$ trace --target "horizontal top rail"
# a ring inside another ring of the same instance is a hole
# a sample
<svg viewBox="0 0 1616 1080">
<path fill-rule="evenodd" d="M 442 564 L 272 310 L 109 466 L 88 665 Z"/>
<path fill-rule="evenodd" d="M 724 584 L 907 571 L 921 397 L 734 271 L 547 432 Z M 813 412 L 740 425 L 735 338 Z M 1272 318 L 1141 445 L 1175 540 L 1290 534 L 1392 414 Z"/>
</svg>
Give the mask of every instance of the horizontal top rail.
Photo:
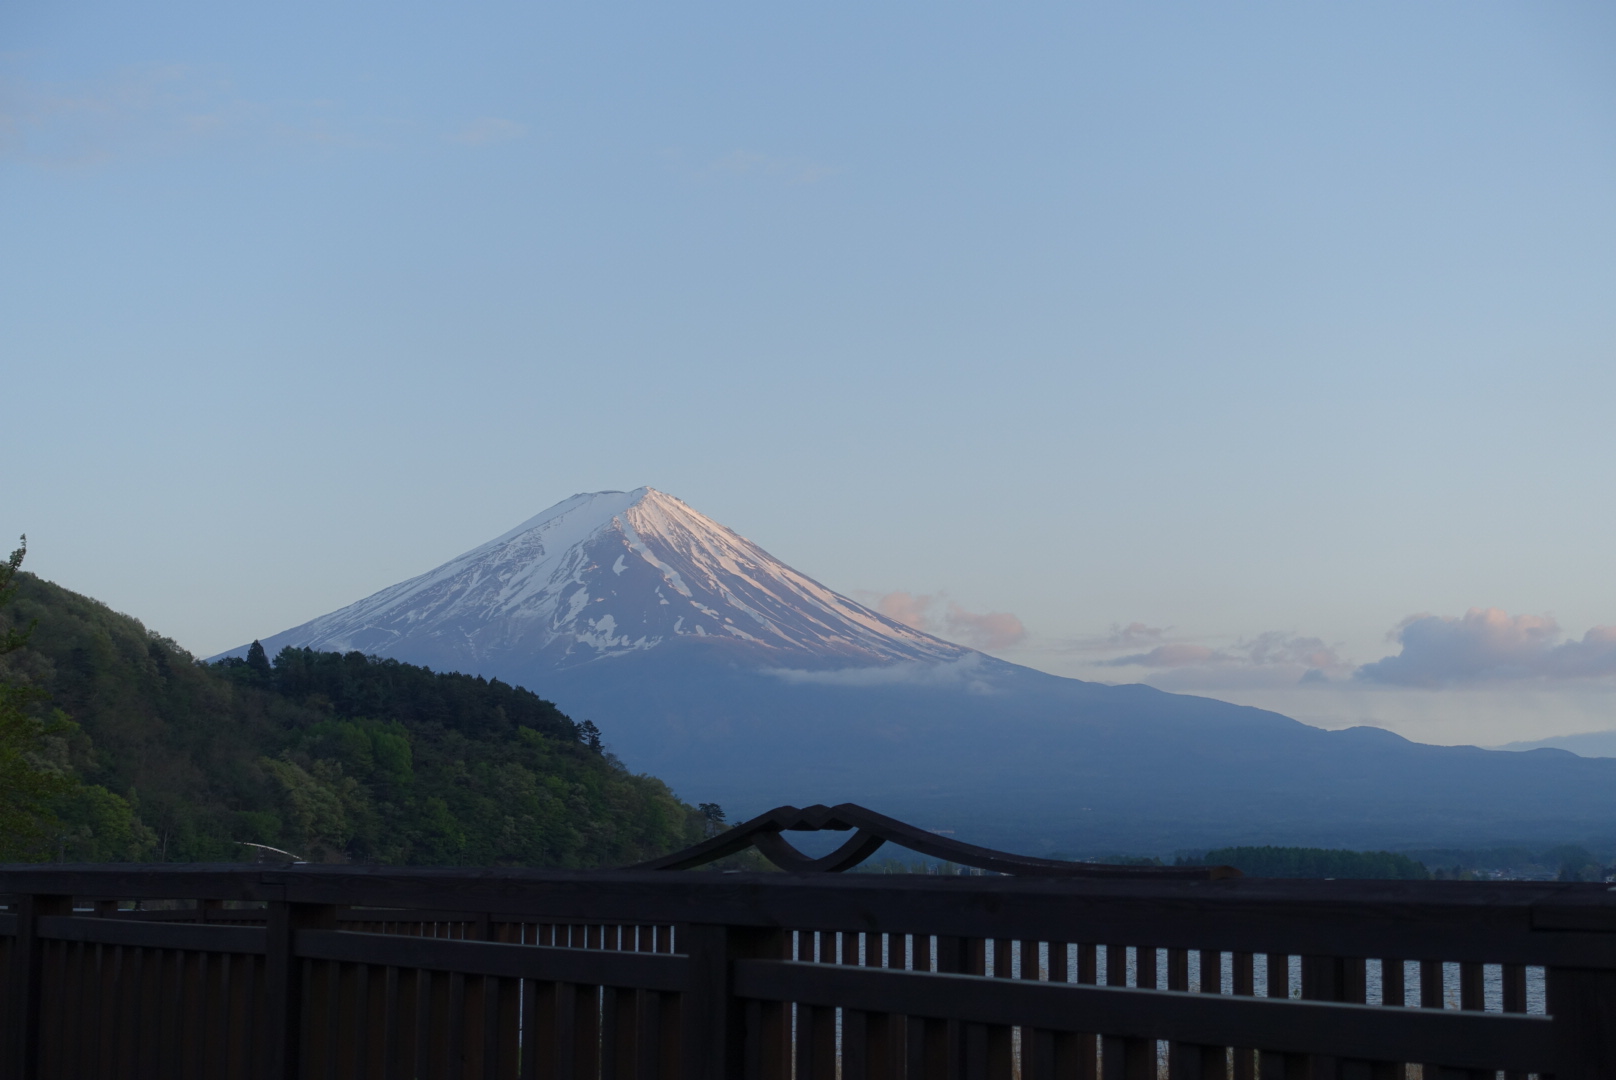
<svg viewBox="0 0 1616 1080">
<path fill-rule="evenodd" d="M 829 930 L 869 930 L 978 937 L 1012 936 L 1050 940 L 1138 941 L 1156 946 L 1329 955 L 1436 957 L 1450 960 L 1616 969 L 1616 893 L 1602 884 L 1280 880 L 1154 881 L 883 875 L 766 874 L 315 867 L 275 868 L 190 864 L 68 866 L 56 864 L 0 867 L 0 896 L 29 894 L 94 898 L 274 901 L 330 905 L 475 913 L 509 920 L 699 924 Z M 364 913 L 383 921 L 384 909 Z"/>
</svg>

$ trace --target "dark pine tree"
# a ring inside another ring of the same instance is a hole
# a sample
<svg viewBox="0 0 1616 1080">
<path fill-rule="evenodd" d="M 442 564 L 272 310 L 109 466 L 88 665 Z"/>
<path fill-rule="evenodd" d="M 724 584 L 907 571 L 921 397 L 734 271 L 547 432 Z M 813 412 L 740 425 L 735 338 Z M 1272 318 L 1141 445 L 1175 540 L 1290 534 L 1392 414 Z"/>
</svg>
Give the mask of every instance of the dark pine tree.
<svg viewBox="0 0 1616 1080">
<path fill-rule="evenodd" d="M 246 659 L 247 666 L 260 677 L 267 681 L 272 673 L 271 665 L 264 648 L 258 640 L 254 640 L 249 648 Z"/>
</svg>

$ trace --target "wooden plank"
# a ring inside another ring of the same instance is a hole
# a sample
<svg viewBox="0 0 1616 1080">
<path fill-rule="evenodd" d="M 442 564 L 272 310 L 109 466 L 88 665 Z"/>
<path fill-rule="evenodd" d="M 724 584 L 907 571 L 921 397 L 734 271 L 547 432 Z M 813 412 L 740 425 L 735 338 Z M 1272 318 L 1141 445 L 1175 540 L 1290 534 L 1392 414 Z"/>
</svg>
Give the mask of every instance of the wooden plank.
<svg viewBox="0 0 1616 1080">
<path fill-rule="evenodd" d="M 108 963 L 113 950 L 109 947 L 100 945 L 84 945 L 89 960 L 86 971 L 84 1023 L 88 1037 L 80 1058 L 82 1072 L 89 1075 L 104 1076 L 110 1071 L 104 1063 L 111 1034 L 107 1007 L 110 999 Z M 215 1075 L 225 1076 L 224 1070 L 215 1070 Z"/>
<path fill-rule="evenodd" d="M 1514 1014 L 1525 1014 L 1528 1008 L 1526 966 L 1505 964 L 1502 968 L 1502 1011 Z M 1505 1073 L 1505 1080 L 1526 1080 L 1526 1073 L 1518 1071 L 1510 1071 Z"/>
<path fill-rule="evenodd" d="M 1551 1070 L 1556 1080 L 1607 1080 L 1616 1074 L 1616 973 L 1580 969 L 1560 968 L 1547 971 L 1547 1007 L 1553 1018 L 1555 1064 Z"/>
<path fill-rule="evenodd" d="M 735 993 L 746 998 L 801 1001 L 857 1009 L 890 1009 L 920 1016 L 1104 1033 L 1124 1037 L 1259 1046 L 1268 1050 L 1392 1060 L 1423 1056 L 1451 1067 L 1523 1068 L 1532 1071 L 1552 1071 L 1553 1022 L 1546 1018 L 1462 1011 L 1387 1010 L 1377 1006 L 1283 1000 L 1001 980 L 968 975 L 931 974 L 765 960 L 739 960 L 734 963 Z"/>
<path fill-rule="evenodd" d="M 1107 1035 L 1101 1038 L 1101 1075 L 1104 1080 L 1156 1080 L 1157 1066 L 1154 1043 L 1140 1038 L 1126 1038 Z"/>
<path fill-rule="evenodd" d="M 601 1051 L 602 1055 L 600 1073 L 602 1080 L 617 1080 L 635 1061 L 633 1038 L 635 1031 L 632 990 L 606 989 L 600 996 L 601 1028 Z"/>
<path fill-rule="evenodd" d="M 408 1041 L 402 1045 L 400 1080 L 415 1080 L 420 1077 L 430 1077 L 430 1044 L 432 1024 L 431 972 L 410 969 L 400 972 L 401 986 L 408 980 L 409 989 L 401 1007 L 409 1011 L 405 1031 Z"/>
<path fill-rule="evenodd" d="M 572 1049 L 574 1068 L 573 1076 L 579 1080 L 595 1080 L 600 1075 L 601 1037 L 600 1022 L 600 988 L 593 986 L 581 986 L 562 984 L 562 993 L 573 998 L 572 1018 L 573 1022 Z"/>
<path fill-rule="evenodd" d="M 1470 883 L 1385 882 L 1258 882 L 1129 883 L 1019 880 L 1002 878 L 925 878 L 893 887 L 884 875 L 878 889 L 852 879 L 768 881 L 769 875 L 711 875 L 728 880 L 691 881 L 703 875 L 623 874 L 614 881 L 570 880 L 558 874 L 543 883 L 544 907 L 635 920 L 648 910 L 679 913 L 734 925 L 792 925 L 826 929 L 872 922 L 890 929 L 987 937 L 1011 923 L 1027 936 L 1055 937 L 1079 919 L 1117 940 L 1150 939 L 1149 931 L 1167 921 L 1184 940 L 1154 939 L 1162 945 L 1370 956 L 1390 950 L 1389 936 L 1456 959 L 1516 960 L 1497 951 L 1520 948 L 1544 964 L 1550 955 L 1571 956 L 1570 946 L 1594 949 L 1592 964 L 1616 967 L 1616 944 L 1609 935 L 1532 935 L 1536 909 L 1562 895 L 1547 886 L 1524 883 L 1522 890 Z M 293 891 L 322 887 L 317 872 L 281 871 Z M 391 889 L 435 889 L 440 883 L 406 879 L 388 883 Z M 522 892 L 517 877 L 504 897 L 486 897 L 508 909 Z M 1478 949 L 1477 931 L 1485 931 L 1490 940 L 1486 950 Z M 342 884 L 350 892 L 363 886 L 351 879 Z M 1328 920 L 1319 918 L 1319 907 L 1332 907 Z M 479 891 L 475 881 L 454 888 Z"/>
<path fill-rule="evenodd" d="M 1443 1009 L 1445 1002 L 1445 991 L 1444 962 L 1436 960 L 1421 960 L 1418 965 L 1420 978 L 1419 1007 L 1427 1009 Z"/>
<path fill-rule="evenodd" d="M 331 964 L 332 998 L 329 1014 L 330 1020 L 331 1066 L 332 1080 L 362 1077 L 364 1073 L 365 1011 L 359 1000 L 362 972 L 367 971 L 367 965 L 353 964 Z"/>
<path fill-rule="evenodd" d="M 66 989 L 66 947 L 61 943 L 41 940 L 39 944 L 41 964 L 41 975 L 38 993 L 40 1003 L 39 1018 L 37 1080 L 52 1080 L 64 1071 L 63 1051 L 64 997 Z"/>
<path fill-rule="evenodd" d="M 43 943 L 38 933 L 39 923 L 44 919 L 68 914 L 73 907 L 70 895 L 42 895 L 29 893 L 19 898 L 13 920 L 13 939 L 8 960 L 7 1003 L 4 1031 L 9 1038 L 4 1060 L 12 1076 L 24 1080 L 33 1080 L 37 1072 L 40 1056 L 41 983 L 43 971 Z"/>
<path fill-rule="evenodd" d="M 310 866 L 285 869 L 127 866 L 106 868 L 34 867 L 0 869 L 0 891 L 263 900 L 522 914 L 544 911 L 557 922 L 704 920 L 728 925 L 827 927 L 873 924 L 891 931 L 990 937 L 1014 926 L 1016 935 L 1046 939 L 1069 935 L 1073 924 L 1107 940 L 1151 940 L 1168 947 L 1345 955 L 1441 955 L 1451 960 L 1616 968 L 1616 898 L 1599 885 L 1570 883 L 1332 882 L 1246 880 L 1167 882 L 919 876 L 894 884 L 892 875 L 847 876 L 713 875 L 642 872 L 482 871 Z"/>
<path fill-rule="evenodd" d="M 484 1080 L 516 1080 L 520 1061 L 520 1026 L 521 980 L 513 978 L 491 979 L 490 1038 L 487 1054 L 492 1064 Z"/>
<path fill-rule="evenodd" d="M 265 940 L 265 1023 L 262 1049 L 265 1075 L 270 1080 L 299 1080 L 302 1056 L 304 982 L 301 961 L 294 949 L 296 935 L 306 929 L 316 929 L 335 925 L 335 908 L 286 902 L 271 905 Z M 223 928 L 199 928 L 188 929 L 222 933 Z"/>
<path fill-rule="evenodd" d="M 1135 963 L 1136 987 L 1153 989 L 1160 988 L 1158 979 L 1159 973 L 1158 967 L 1159 951 L 1156 946 L 1138 946 L 1135 951 Z"/>
<path fill-rule="evenodd" d="M 449 1042 L 447 1062 L 450 1075 L 460 1080 L 479 1080 L 482 1065 L 481 996 L 482 976 L 469 977 L 457 972 L 448 974 L 449 988 L 449 1000 L 447 1012 L 450 1023 L 451 1038 Z"/>
<path fill-rule="evenodd" d="M 784 1003 L 776 1001 L 763 1002 L 757 1031 L 759 1056 L 757 1075 L 760 1080 L 788 1080 L 791 1074 L 791 1038 L 789 1009 Z M 788 930 L 730 931 L 729 952 L 730 958 L 756 958 L 787 961 L 791 956 L 792 936 Z"/>
<path fill-rule="evenodd" d="M 522 1039 L 520 1080 L 536 1080 L 553 1075 L 554 1050 L 556 1034 L 556 984 L 524 981 L 522 985 Z"/>
<path fill-rule="evenodd" d="M 1176 948 L 1167 950 L 1166 979 L 1166 990 L 1189 991 L 1189 950 Z"/>
<path fill-rule="evenodd" d="M 728 957 L 728 934 L 723 926 L 704 924 L 680 925 L 677 932 L 678 940 L 688 958 L 681 1038 L 682 1065 L 680 1073 L 684 1080 L 724 1080 L 740 1074 L 741 1062 L 729 1062 L 730 1024 L 730 988 L 731 968 Z"/>
<path fill-rule="evenodd" d="M 130 950 L 112 946 L 110 958 L 103 965 L 103 984 L 107 991 L 107 1041 L 100 1056 L 99 1075 L 119 1080 L 127 1074 L 127 1064 L 130 1059 L 129 1044 L 130 1016 L 130 984 L 128 964 Z"/>
<path fill-rule="evenodd" d="M 1221 951 L 1204 949 L 1199 951 L 1199 971 L 1198 990 L 1203 993 L 1221 993 L 1223 985 L 1223 955 Z"/>
<path fill-rule="evenodd" d="M 214 996 L 206 985 L 208 953 L 188 952 L 176 957 L 181 965 L 180 992 L 177 996 L 181 1019 L 180 1036 L 181 1050 L 186 1060 L 185 1077 L 189 1080 L 198 1080 L 205 1075 L 205 1065 L 210 1036 L 215 1026 L 210 1023 Z"/>
<path fill-rule="evenodd" d="M 1406 961 L 1401 958 L 1394 958 L 1381 959 L 1381 973 L 1382 1005 L 1390 1007 L 1406 1007 Z"/>
<path fill-rule="evenodd" d="M 74 916 L 55 916 L 39 919 L 39 936 L 44 939 L 196 952 L 264 954 L 266 946 L 266 930 L 256 928 L 195 924 L 170 924 L 141 922 L 119 918 L 101 918 Z"/>
<path fill-rule="evenodd" d="M 338 866 L 244 867 L 239 864 L 48 864 L 31 866 L 8 865 L 0 873 L 0 894 L 52 893 L 62 895 L 271 901 L 286 898 L 282 890 L 346 883 L 365 895 L 352 904 L 383 909 L 442 909 L 458 913 L 518 911 L 534 907 L 524 896 L 585 884 L 596 890 L 642 895 L 657 884 L 726 892 L 763 883 L 849 888 L 868 894 L 886 891 L 950 893 L 1103 895 L 1164 898 L 1231 897 L 1269 901 L 1335 900 L 1352 904 L 1382 904 L 1490 909 L 1508 907 L 1528 910 L 1539 929 L 1616 931 L 1616 906 L 1597 884 L 1518 882 L 1471 883 L 1241 879 L 1210 882 L 954 876 L 793 876 L 767 874 L 695 875 L 629 871 L 492 870 Z M 576 920 L 581 922 L 626 921 L 614 912 Z M 505 893 L 505 903 L 468 903 L 471 898 Z M 417 904 L 417 895 L 438 895 L 444 903 Z"/>
<path fill-rule="evenodd" d="M 1108 944 L 1105 948 L 1105 986 L 1124 987 L 1128 985 L 1127 964 L 1127 946 Z"/>
<path fill-rule="evenodd" d="M 425 1045 L 422 1072 L 423 1077 L 459 1080 L 449 1069 L 450 1043 L 457 1036 L 458 1020 L 451 1012 L 451 977 L 448 972 L 423 970 L 421 974 L 424 992 L 422 998 L 427 1008 L 427 1021 L 424 1026 L 423 1041 Z"/>
<path fill-rule="evenodd" d="M 1225 1045 L 1220 1042 L 1216 1045 L 1174 1043 L 1170 1049 L 1169 1069 L 1173 1080 L 1228 1080 L 1228 1053 Z M 1215 950 L 1198 950 L 1198 977 L 1193 989 L 1202 994 L 1220 994 L 1222 990 L 1222 953 Z M 1170 956 L 1169 989 L 1189 990 L 1188 963 L 1188 951 L 1183 951 L 1182 975 L 1175 971 Z"/>
<path fill-rule="evenodd" d="M 678 955 L 524 945 L 327 930 L 300 931 L 296 941 L 297 956 L 302 957 L 511 978 L 520 978 L 678 992 L 686 988 L 688 960 Z"/>
<path fill-rule="evenodd" d="M 329 984 L 330 965 L 320 961 L 301 960 L 293 964 L 302 985 L 300 1036 L 299 1044 L 300 1060 L 297 1075 L 312 1080 L 329 1080 L 333 1064 L 327 1060 L 328 1036 L 332 1024 L 328 1015 L 332 1000 Z"/>
<path fill-rule="evenodd" d="M 1484 965 L 1473 962 L 1460 963 L 1460 1008 L 1478 1011 L 1484 1009 L 1484 998 L 1485 976 Z"/>
<path fill-rule="evenodd" d="M 1231 956 L 1231 988 L 1234 995 L 1246 997 L 1255 996 L 1255 956 L 1249 952 L 1233 952 Z M 1236 1046 L 1232 1053 L 1233 1063 L 1232 1080 L 1256 1080 L 1256 1048 Z"/>
<path fill-rule="evenodd" d="M 137 1061 L 137 1075 L 143 1080 L 167 1080 L 163 1072 L 165 1010 L 163 1006 L 162 983 L 167 957 L 164 951 L 159 949 L 141 949 L 142 960 L 140 988 L 143 1022 L 143 1050 Z"/>
</svg>

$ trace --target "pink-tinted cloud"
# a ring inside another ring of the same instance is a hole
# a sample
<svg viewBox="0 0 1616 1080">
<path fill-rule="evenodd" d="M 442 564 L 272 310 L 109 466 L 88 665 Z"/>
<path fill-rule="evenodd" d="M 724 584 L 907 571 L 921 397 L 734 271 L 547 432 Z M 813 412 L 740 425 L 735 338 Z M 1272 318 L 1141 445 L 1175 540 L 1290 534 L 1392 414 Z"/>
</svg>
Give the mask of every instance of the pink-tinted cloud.
<svg viewBox="0 0 1616 1080">
<path fill-rule="evenodd" d="M 918 595 L 905 592 L 891 592 L 880 596 L 875 602 L 876 609 L 885 616 L 914 629 L 929 632 L 927 626 L 929 609 L 936 598 L 929 595 Z"/>
<path fill-rule="evenodd" d="M 914 594 L 900 591 L 882 594 L 872 605 L 882 614 L 912 628 L 976 648 L 989 651 L 1006 648 L 1023 641 L 1028 634 L 1017 616 L 1004 612 L 972 613 L 940 594 Z"/>
<path fill-rule="evenodd" d="M 1564 634 L 1552 616 L 1512 615 L 1498 608 L 1472 608 L 1462 616 L 1411 615 L 1388 635 L 1402 646 L 1400 652 L 1359 668 L 1354 677 L 1366 681 L 1413 687 L 1435 687 L 1500 680 L 1593 678 L 1616 674 L 1616 627 L 1594 627 L 1579 641 L 1560 641 Z"/>
<path fill-rule="evenodd" d="M 971 613 L 950 601 L 943 617 L 945 632 L 942 636 L 986 650 L 1002 649 L 1018 643 L 1026 638 L 1027 632 L 1017 616 L 1005 612 Z"/>
</svg>

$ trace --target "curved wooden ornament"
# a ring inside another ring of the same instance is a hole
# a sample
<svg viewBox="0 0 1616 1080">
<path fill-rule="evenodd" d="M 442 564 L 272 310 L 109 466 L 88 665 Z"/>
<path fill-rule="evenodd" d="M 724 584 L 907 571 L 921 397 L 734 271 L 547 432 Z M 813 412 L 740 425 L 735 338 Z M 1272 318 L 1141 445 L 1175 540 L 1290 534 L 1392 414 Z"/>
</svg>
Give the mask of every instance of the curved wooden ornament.
<svg viewBox="0 0 1616 1080">
<path fill-rule="evenodd" d="M 1119 866 L 1038 858 L 999 851 L 943 837 L 851 803 L 831 807 L 820 804 L 807 807 L 779 806 L 704 842 L 660 858 L 626 868 L 637 870 L 679 870 L 695 868 L 755 846 L 773 865 L 790 872 L 841 872 L 858 865 L 887 842 L 946 861 L 1008 875 L 1127 879 L 1212 880 L 1242 876 L 1234 867 L 1153 867 Z M 779 834 L 784 831 L 845 831 L 858 829 L 855 836 L 828 855 L 815 859 L 798 850 Z"/>
</svg>

